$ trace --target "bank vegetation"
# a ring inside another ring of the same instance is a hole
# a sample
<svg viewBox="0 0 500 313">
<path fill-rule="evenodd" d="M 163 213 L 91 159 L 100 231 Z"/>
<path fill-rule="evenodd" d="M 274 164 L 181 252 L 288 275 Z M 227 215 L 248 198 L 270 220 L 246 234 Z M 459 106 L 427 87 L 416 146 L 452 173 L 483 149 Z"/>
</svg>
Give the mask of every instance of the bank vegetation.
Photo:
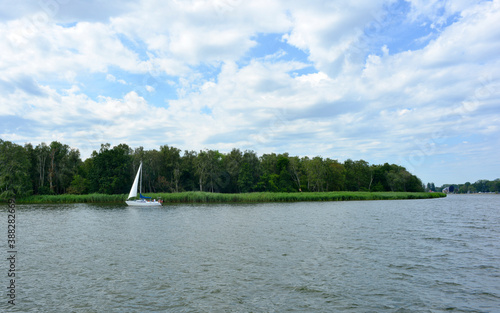
<svg viewBox="0 0 500 313">
<path fill-rule="evenodd" d="M 445 197 L 445 193 L 413 192 L 352 192 L 348 191 L 326 192 L 264 192 L 242 193 L 235 194 L 189 191 L 190 192 L 146 194 L 148 196 L 163 200 L 164 205 L 184 203 L 251 203 L 284 202 L 320 201 L 392 200 L 421 199 L 427 199 Z M 28 196 L 17 200 L 17 203 L 24 204 L 63 203 L 124 203 L 127 196 L 126 194 L 116 195 L 97 194 L 77 195 L 63 194 L 65 195 L 44 195 Z"/>
<path fill-rule="evenodd" d="M 0 198 L 7 199 L 12 197 L 21 198 L 32 196 L 62 196 L 57 199 L 92 199 L 102 197 L 96 195 L 122 195 L 128 193 L 139 165 L 143 161 L 142 193 L 170 194 L 174 197 L 181 197 L 187 192 L 205 192 L 217 194 L 226 194 L 231 198 L 238 194 L 245 194 L 249 199 L 260 197 L 267 193 L 277 193 L 275 197 L 286 197 L 282 194 L 290 193 L 289 197 L 307 197 L 307 193 L 325 193 L 324 197 L 330 192 L 350 191 L 363 192 L 421 192 L 425 190 L 421 180 L 400 165 L 386 163 L 375 165 L 363 160 L 346 160 L 342 162 L 329 157 L 303 157 L 271 153 L 258 156 L 255 151 L 234 149 L 227 153 L 222 153 L 216 150 L 184 151 L 164 144 L 157 150 L 146 150 L 142 147 L 133 149 L 126 144 L 122 144 L 112 147 L 108 144 L 102 144 L 99 150 L 94 151 L 89 158 L 82 160 L 78 150 L 56 141 L 49 144 L 42 143 L 35 146 L 28 144 L 22 146 L 0 139 Z"/>
</svg>

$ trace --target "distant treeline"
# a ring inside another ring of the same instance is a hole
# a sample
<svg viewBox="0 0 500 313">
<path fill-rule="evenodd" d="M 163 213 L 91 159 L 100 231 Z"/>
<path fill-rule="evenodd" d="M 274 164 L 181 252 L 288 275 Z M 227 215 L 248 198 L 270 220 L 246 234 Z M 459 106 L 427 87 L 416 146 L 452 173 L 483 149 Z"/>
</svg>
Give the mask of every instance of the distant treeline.
<svg viewBox="0 0 500 313">
<path fill-rule="evenodd" d="M 281 154 L 270 153 L 259 156 L 253 151 L 234 149 L 228 153 L 221 153 L 217 150 L 185 151 L 167 145 L 161 146 L 159 150 L 145 150 L 141 147 L 133 149 L 124 143 L 113 147 L 108 144 L 102 144 L 99 151 L 95 151 L 85 161 L 81 160 L 79 151 L 56 141 L 49 144 L 42 143 L 34 147 L 31 143 L 22 146 L 0 139 L 0 198 L 16 196 L 63 194 L 125 194 L 129 192 L 136 172 L 141 161 L 143 162 L 143 192 L 152 193 L 191 191 L 200 191 L 226 193 L 275 192 L 367 191 L 376 192 L 386 191 L 423 192 L 424 187 L 420 179 L 407 171 L 404 167 L 393 164 L 371 165 L 364 160 L 354 161 L 349 159 L 342 163 L 332 159 L 318 156 L 314 158 L 291 156 L 287 153 Z"/>
<path fill-rule="evenodd" d="M 426 187 L 426 191 L 436 191 L 441 192 L 445 188 L 452 186 L 454 186 L 454 193 L 462 193 L 460 194 L 469 193 L 489 193 L 487 192 L 500 193 L 500 177 L 492 181 L 488 180 L 479 180 L 474 183 L 467 182 L 463 184 L 446 184 L 440 187 L 435 187 L 434 183 L 428 183 Z"/>
</svg>

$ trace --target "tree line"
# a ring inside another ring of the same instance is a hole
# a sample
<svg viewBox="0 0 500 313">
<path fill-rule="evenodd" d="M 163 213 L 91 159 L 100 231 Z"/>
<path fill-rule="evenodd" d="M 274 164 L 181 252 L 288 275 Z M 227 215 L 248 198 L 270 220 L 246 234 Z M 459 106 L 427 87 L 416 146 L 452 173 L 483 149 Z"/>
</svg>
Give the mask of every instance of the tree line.
<svg viewBox="0 0 500 313">
<path fill-rule="evenodd" d="M 428 183 L 426 187 L 426 191 L 441 191 L 445 188 L 450 186 L 454 186 L 454 193 L 466 194 L 467 193 L 500 193 L 500 178 L 498 178 L 494 180 L 479 180 L 474 183 L 467 182 L 463 184 L 446 184 L 440 187 L 436 187 L 433 183 Z"/>
<path fill-rule="evenodd" d="M 53 194 L 86 194 L 90 193 L 119 194 L 128 193 L 140 163 L 143 162 L 143 176 L 142 191 L 147 193 L 193 191 L 202 191 L 226 193 L 266 192 L 329 191 L 404 191 L 415 192 L 424 191 L 424 187 L 420 179 L 401 166 L 395 164 L 371 165 L 363 160 L 356 161 L 349 159 L 343 162 L 318 156 L 311 158 L 272 153 L 259 156 L 253 151 L 234 149 L 227 153 L 222 153 L 216 150 L 184 151 L 165 144 L 158 149 L 146 150 L 142 147 L 133 149 L 126 144 L 120 144 L 113 147 L 109 144 L 102 144 L 99 151 L 93 151 L 90 157 L 83 161 L 78 150 L 56 141 L 49 144 L 42 143 L 36 146 L 29 144 L 22 146 L 0 139 L 0 197 L 5 198 L 15 196 Z"/>
</svg>

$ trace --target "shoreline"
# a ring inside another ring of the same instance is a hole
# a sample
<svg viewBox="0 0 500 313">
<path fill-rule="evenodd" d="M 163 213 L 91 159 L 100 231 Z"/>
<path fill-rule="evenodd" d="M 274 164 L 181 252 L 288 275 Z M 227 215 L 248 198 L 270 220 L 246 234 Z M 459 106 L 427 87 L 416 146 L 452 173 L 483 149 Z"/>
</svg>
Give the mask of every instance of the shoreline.
<svg viewBox="0 0 500 313">
<path fill-rule="evenodd" d="M 191 192 L 169 193 L 150 193 L 144 195 L 157 199 L 161 198 L 164 202 L 164 205 L 184 203 L 260 203 L 283 202 L 324 201 L 353 201 L 376 200 L 395 200 L 418 199 L 430 199 L 446 197 L 446 194 L 437 192 L 433 193 L 423 192 L 373 192 L 349 191 L 327 192 L 306 192 L 284 193 L 259 192 L 251 193 L 228 194 L 222 193 L 198 192 L 190 191 Z M 16 199 L 16 204 L 46 204 L 69 203 L 124 203 L 127 196 L 126 194 L 113 195 L 101 194 L 75 195 L 68 194 L 61 195 L 41 195 L 25 197 Z"/>
</svg>

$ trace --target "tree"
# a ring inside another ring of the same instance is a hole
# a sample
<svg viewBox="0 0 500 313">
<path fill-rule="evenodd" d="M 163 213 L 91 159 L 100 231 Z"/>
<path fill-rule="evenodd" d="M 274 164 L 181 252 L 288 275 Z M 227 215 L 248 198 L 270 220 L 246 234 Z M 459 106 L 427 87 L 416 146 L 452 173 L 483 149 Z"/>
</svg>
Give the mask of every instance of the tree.
<svg viewBox="0 0 500 313">
<path fill-rule="evenodd" d="M 307 180 L 307 187 L 309 191 L 314 191 L 319 192 L 324 191 L 327 184 L 326 180 L 327 176 L 327 169 L 324 162 L 323 158 L 318 156 L 311 159 L 307 158 L 303 158 L 304 167 L 306 172 Z"/>
<path fill-rule="evenodd" d="M 430 191 L 435 192 L 436 190 L 435 184 L 433 183 L 427 183 L 426 190 L 426 191 Z M 470 186 L 470 183 L 469 184 Z"/>
<path fill-rule="evenodd" d="M 54 141 L 48 147 L 43 143 L 35 148 L 35 153 L 37 156 L 37 166 L 39 177 L 39 184 L 38 191 L 42 194 L 48 193 L 57 194 L 65 193 L 67 189 L 70 185 L 76 172 L 81 163 L 80 154 L 78 150 L 72 149 L 67 145 Z M 48 188 L 44 186 L 45 178 L 45 174 L 47 174 L 47 179 L 49 184 Z"/>
<path fill-rule="evenodd" d="M 126 143 L 112 147 L 109 143 L 101 145 L 100 151 L 93 151 L 91 157 L 82 162 L 79 151 L 61 143 L 55 141 L 48 145 L 42 143 L 33 148 L 32 144 L 27 144 L 23 147 L 0 140 L 2 150 L 0 156 L 0 193 L 6 195 L 34 193 L 39 194 L 57 194 L 66 193 L 83 194 L 88 192 L 111 193 L 127 193 L 140 163 L 144 163 L 143 172 L 142 191 L 151 192 L 174 192 L 195 190 L 226 193 L 264 191 L 272 192 L 361 190 L 378 191 L 419 191 L 436 189 L 433 183 L 428 183 L 425 189 L 419 178 L 409 172 L 403 167 L 394 164 L 370 165 L 364 160 L 355 161 L 348 159 L 343 164 L 331 159 L 318 156 L 311 158 L 290 157 L 287 153 L 280 154 L 270 153 L 258 157 L 254 151 L 241 151 L 236 148 L 225 154 L 215 150 L 205 150 L 198 153 L 186 150 L 181 157 L 179 149 L 166 145 L 161 146 L 159 150 L 145 150 L 142 146 L 132 150 Z M 473 184 L 467 183 L 458 187 L 458 192 L 479 191 L 500 191 L 500 178 L 494 181 L 480 180 Z M 22 173 L 14 168 L 25 168 Z M 28 186 L 24 184 L 26 175 Z"/>
<path fill-rule="evenodd" d="M 179 192 L 181 175 L 181 162 L 180 149 L 173 147 L 169 147 L 168 144 L 160 147 L 161 160 L 160 163 L 161 165 L 160 176 L 158 177 L 159 181 L 164 181 L 161 179 L 165 178 L 165 185 L 166 185 L 163 189 L 167 189 L 172 192 Z"/>
<path fill-rule="evenodd" d="M 294 182 L 290 173 L 289 166 L 290 161 L 287 153 L 278 155 L 273 153 L 271 154 L 264 154 L 260 159 L 260 166 L 262 170 L 262 175 L 255 177 L 255 181 L 258 181 L 254 189 L 261 191 L 282 192 L 288 192 L 296 190 L 293 186 Z"/>
<path fill-rule="evenodd" d="M 132 162 L 131 149 L 125 144 L 121 144 L 110 149 L 110 144 L 102 144 L 98 154 L 95 150 L 92 154 L 91 168 L 89 170 L 90 191 L 108 194 L 123 194 L 128 192 L 133 180 L 133 176 L 135 175 L 134 169 L 132 169 Z"/>
<path fill-rule="evenodd" d="M 223 166 L 222 164 L 224 170 L 227 175 L 228 180 L 226 185 L 223 189 L 224 192 L 235 193 L 240 192 L 240 188 L 239 177 L 241 169 L 241 165 L 243 161 L 243 156 L 242 152 L 238 149 L 232 149 L 231 152 L 226 155 L 223 159 Z M 252 188 L 252 186 L 249 187 Z"/>
<path fill-rule="evenodd" d="M 71 183 L 69 187 L 68 188 L 67 193 L 72 194 L 85 194 L 88 190 L 88 180 L 81 176 L 82 175 L 75 174 Z"/>
<path fill-rule="evenodd" d="M 420 179 L 414 175 L 408 172 L 404 167 L 392 164 L 389 171 L 385 173 L 387 182 L 389 186 L 391 191 L 418 192 L 423 192 L 424 188 L 422 183 Z"/>
<path fill-rule="evenodd" d="M 345 178 L 345 167 L 336 160 L 325 159 L 325 163 L 327 167 L 327 191 L 339 191 L 344 190 Z"/>
<path fill-rule="evenodd" d="M 369 190 L 373 179 L 373 173 L 367 161 L 362 160 L 356 161 L 349 159 L 344 162 L 344 166 L 346 171 L 346 189 L 352 191 Z"/>
<path fill-rule="evenodd" d="M 30 164 L 27 152 L 23 147 L 8 141 L 4 141 L 0 139 L 0 198 L 7 199 L 12 197 L 29 195 L 32 191 L 29 173 L 30 168 Z"/>
<path fill-rule="evenodd" d="M 278 184 L 278 190 L 281 192 L 290 192 L 294 191 L 293 185 L 293 181 L 291 175 L 289 171 L 289 165 L 290 161 L 287 154 L 278 155 L 276 167 L 277 165 L 277 172 L 279 173 Z"/>
<path fill-rule="evenodd" d="M 242 164 L 238 178 L 237 184 L 240 191 L 244 193 L 246 193 L 252 191 L 253 187 L 253 176 L 249 164 L 245 162 L 245 163 Z"/>
<path fill-rule="evenodd" d="M 489 191 L 493 192 L 497 192 L 496 193 L 500 192 L 500 179 L 495 179 L 492 183 L 493 185 L 492 190 Z"/>
<path fill-rule="evenodd" d="M 243 157 L 242 162 L 247 163 L 249 166 L 250 170 L 252 174 L 251 180 L 253 184 L 254 187 L 251 187 L 254 189 L 262 173 L 262 170 L 260 162 L 258 157 L 254 150 L 245 150 L 243 154 Z"/>
<path fill-rule="evenodd" d="M 209 162 L 210 162 L 208 153 L 204 151 L 200 151 L 196 157 L 194 164 L 195 164 L 196 170 L 196 174 L 198 178 L 199 186 L 199 191 L 203 191 L 203 186 L 206 181 L 208 177 L 209 166 Z"/>
<path fill-rule="evenodd" d="M 180 185 L 182 190 L 191 191 L 197 190 L 198 186 L 198 180 L 196 172 L 196 163 L 197 155 L 195 151 L 191 151 L 185 150 L 184 154 L 180 161 L 181 162 L 180 166 L 181 172 Z"/>
<path fill-rule="evenodd" d="M 302 168 L 300 158 L 296 156 L 289 158 L 289 169 L 291 176 L 292 180 L 293 180 L 295 185 L 295 189 L 298 190 L 302 191 L 301 181 L 301 177 L 303 176 Z"/>
<path fill-rule="evenodd" d="M 222 154 L 215 150 L 207 150 L 207 166 L 208 190 L 211 192 L 219 191 L 220 186 L 223 185 L 222 180 L 222 172 L 223 174 L 222 165 Z"/>
<path fill-rule="evenodd" d="M 267 191 L 267 184 L 258 180 L 262 179 L 261 174 L 261 163 L 255 152 L 251 150 L 245 150 L 242 157 L 240 164 L 240 170 L 238 174 L 238 187 L 240 192 L 263 191 Z"/>
<path fill-rule="evenodd" d="M 410 192 L 424 192 L 424 186 L 421 180 L 417 177 L 408 172 L 409 176 L 407 179 L 406 184 L 405 191 Z"/>
<path fill-rule="evenodd" d="M 55 141 L 50 144 L 49 151 L 49 176 L 48 174 L 50 193 L 56 193 L 56 180 L 58 175 L 59 161 L 61 160 L 67 149 L 67 147 L 56 141 Z"/>
<path fill-rule="evenodd" d="M 387 163 L 382 164 L 384 165 L 374 165 L 373 164 L 372 169 L 373 180 L 371 189 L 369 190 L 375 192 L 390 191 L 391 189 L 388 183 L 387 176 L 387 172 L 388 172 L 393 168 Z"/>
<path fill-rule="evenodd" d="M 47 162 L 50 152 L 50 148 L 43 142 L 37 146 L 36 145 L 35 152 L 37 160 L 37 166 L 36 166 L 39 177 L 38 186 L 38 190 L 40 194 L 45 194 L 50 192 L 49 187 L 45 188 L 45 184 L 47 169 L 48 169 Z"/>
<path fill-rule="evenodd" d="M 144 192 L 156 192 L 160 191 L 160 184 L 161 180 L 160 176 L 161 166 L 161 156 L 159 151 L 153 149 L 151 150 L 145 151 L 142 157 L 143 167 L 142 171 L 143 175 L 143 182 L 142 186 Z"/>
<path fill-rule="evenodd" d="M 28 174 L 31 186 L 32 193 L 36 193 L 37 186 L 36 185 L 37 176 L 36 171 L 36 157 L 34 149 L 32 144 L 31 143 L 27 143 L 24 147 L 28 161 L 29 167 L 27 174 Z"/>
</svg>

